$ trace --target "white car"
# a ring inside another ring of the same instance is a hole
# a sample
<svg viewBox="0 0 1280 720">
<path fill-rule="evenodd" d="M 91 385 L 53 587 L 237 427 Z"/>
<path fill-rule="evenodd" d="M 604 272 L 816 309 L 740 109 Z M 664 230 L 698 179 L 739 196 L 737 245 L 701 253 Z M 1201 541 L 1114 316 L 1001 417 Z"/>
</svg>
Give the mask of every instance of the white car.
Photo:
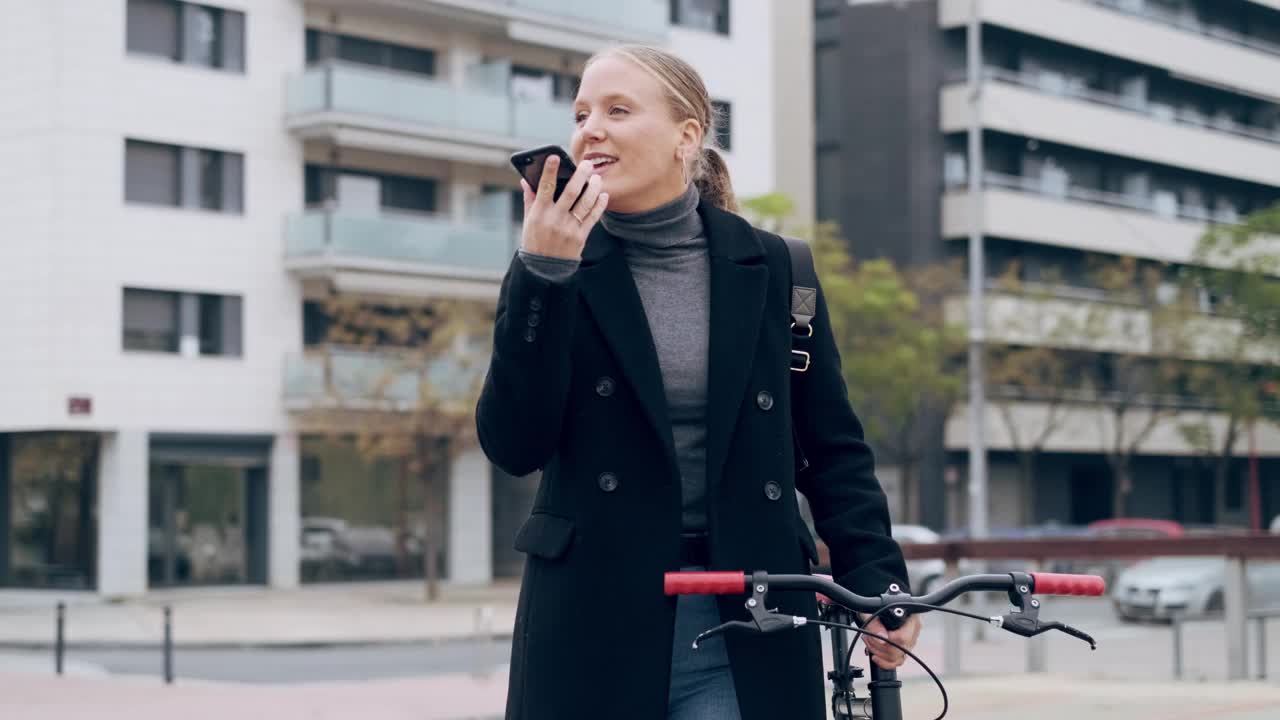
<svg viewBox="0 0 1280 720">
<path fill-rule="evenodd" d="M 941 580 L 945 572 L 945 562 L 941 559 L 907 560 L 908 581 L 913 594 L 920 595 L 927 593 Z M 917 544 L 928 544 L 940 542 L 940 535 L 925 526 L 905 524 L 894 524 L 891 531 L 894 538 L 900 545 Z"/>
<path fill-rule="evenodd" d="M 1225 560 L 1217 557 L 1160 557 L 1137 563 L 1121 572 L 1112 588 L 1111 597 L 1116 614 L 1123 620 L 1170 620 L 1176 615 L 1191 617 L 1222 613 L 1225 578 Z M 1256 608 L 1280 606 L 1280 563 L 1254 560 L 1248 563 L 1246 572 L 1249 591 L 1249 606 Z"/>
</svg>

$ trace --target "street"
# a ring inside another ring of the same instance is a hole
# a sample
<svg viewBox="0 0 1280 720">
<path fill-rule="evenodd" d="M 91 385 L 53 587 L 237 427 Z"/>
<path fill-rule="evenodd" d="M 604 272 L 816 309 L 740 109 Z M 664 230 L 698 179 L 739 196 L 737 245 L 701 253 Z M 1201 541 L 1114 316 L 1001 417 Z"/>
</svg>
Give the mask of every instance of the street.
<svg viewBox="0 0 1280 720">
<path fill-rule="evenodd" d="M 446 642 L 426 642 L 304 645 L 284 647 L 177 647 L 174 659 L 175 675 L 182 679 L 262 684 L 329 683 L 450 674 L 485 674 L 505 671 L 510 651 L 510 640 L 453 639 Z M 1050 673 L 1090 678 L 1160 681 L 1173 680 L 1173 633 L 1168 624 L 1127 624 L 1116 619 L 1107 600 L 1046 597 L 1041 618 L 1064 621 L 1094 635 L 1100 646 L 1092 653 L 1085 643 L 1060 633 L 1044 636 L 1046 668 Z M 1023 672 L 1027 666 L 1028 640 L 965 619 L 961 670 L 967 675 L 1003 675 Z M 66 656 L 69 669 L 102 674 L 160 676 L 163 661 L 158 646 L 139 648 L 70 647 Z M 1183 673 L 1187 681 L 1225 680 L 1225 642 L 1221 620 L 1186 624 L 1183 642 Z M 943 677 L 955 677 L 944 664 L 942 615 L 929 614 L 916 653 Z M 53 670 L 51 650 L 0 649 L 0 666 Z M 1280 680 L 1280 619 L 1267 624 L 1267 656 L 1272 659 L 1269 676 Z M 1250 624 L 1250 677 L 1257 677 L 1258 664 L 1256 625 Z M 904 679 L 925 679 L 925 672 L 910 662 L 900 673 Z M 978 612 L 985 615 L 1004 611 L 1003 607 Z"/>
</svg>

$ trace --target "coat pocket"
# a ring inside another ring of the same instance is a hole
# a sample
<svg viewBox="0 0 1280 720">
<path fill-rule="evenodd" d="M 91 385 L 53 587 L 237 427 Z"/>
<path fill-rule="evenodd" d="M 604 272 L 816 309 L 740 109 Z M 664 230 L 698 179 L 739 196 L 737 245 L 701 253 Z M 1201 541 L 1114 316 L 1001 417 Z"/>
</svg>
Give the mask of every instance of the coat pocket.
<svg viewBox="0 0 1280 720">
<path fill-rule="evenodd" d="M 518 533 L 514 543 L 514 549 L 547 560 L 554 560 L 564 555 L 572 541 L 575 530 L 574 523 L 571 519 L 543 512 L 534 512 L 526 521 Z"/>
</svg>

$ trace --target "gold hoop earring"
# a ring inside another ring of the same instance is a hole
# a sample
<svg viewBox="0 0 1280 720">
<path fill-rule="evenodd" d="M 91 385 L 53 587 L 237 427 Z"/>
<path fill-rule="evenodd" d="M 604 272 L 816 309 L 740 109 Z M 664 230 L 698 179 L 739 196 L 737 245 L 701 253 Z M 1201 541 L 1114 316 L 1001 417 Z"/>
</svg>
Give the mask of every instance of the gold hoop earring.
<svg viewBox="0 0 1280 720">
<path fill-rule="evenodd" d="M 687 160 L 684 154 L 681 154 L 677 157 L 681 167 L 683 181 L 686 186 L 690 183 Z"/>
</svg>

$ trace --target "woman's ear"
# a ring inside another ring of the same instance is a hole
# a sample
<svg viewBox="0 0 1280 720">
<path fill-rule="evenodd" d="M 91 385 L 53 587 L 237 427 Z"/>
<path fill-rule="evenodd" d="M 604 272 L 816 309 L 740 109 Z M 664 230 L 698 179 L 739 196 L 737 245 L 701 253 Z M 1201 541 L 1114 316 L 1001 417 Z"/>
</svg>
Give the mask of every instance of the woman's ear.
<svg viewBox="0 0 1280 720">
<path fill-rule="evenodd" d="M 689 158 L 694 156 L 701 148 L 703 136 L 702 126 L 697 120 L 690 118 L 680 123 L 678 141 L 676 151 L 677 158 Z"/>
</svg>

